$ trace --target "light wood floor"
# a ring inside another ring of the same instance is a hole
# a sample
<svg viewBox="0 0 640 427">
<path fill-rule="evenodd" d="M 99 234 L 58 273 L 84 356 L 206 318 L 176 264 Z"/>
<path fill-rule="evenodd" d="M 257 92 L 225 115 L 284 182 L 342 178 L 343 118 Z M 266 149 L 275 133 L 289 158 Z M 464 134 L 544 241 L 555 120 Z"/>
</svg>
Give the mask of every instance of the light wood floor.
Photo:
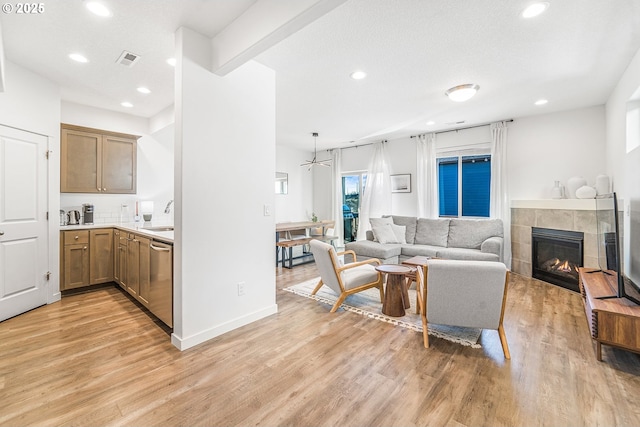
<svg viewBox="0 0 640 427">
<path fill-rule="evenodd" d="M 253 425 L 276 426 L 515 426 L 640 426 L 640 356 L 603 346 L 603 362 L 596 361 L 579 294 L 513 274 L 504 323 L 513 359 L 504 360 L 496 331 L 483 331 L 480 350 L 433 338 L 430 349 L 424 349 L 419 333 L 343 311 L 329 315 L 329 306 L 285 292 L 281 288 L 318 275 L 313 263 L 290 270 L 277 270 L 277 314 L 180 353 L 170 344 L 168 334 L 116 287 L 65 297 L 61 301 L 0 323 L 0 425 L 80 426 L 117 425 L 140 426 L 244 426 Z"/>
</svg>

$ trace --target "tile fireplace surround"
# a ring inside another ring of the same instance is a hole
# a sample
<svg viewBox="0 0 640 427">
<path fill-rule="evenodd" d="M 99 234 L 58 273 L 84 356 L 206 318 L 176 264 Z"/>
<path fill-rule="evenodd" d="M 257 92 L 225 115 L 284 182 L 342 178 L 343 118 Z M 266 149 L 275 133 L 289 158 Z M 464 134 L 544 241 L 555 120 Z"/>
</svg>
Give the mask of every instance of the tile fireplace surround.
<svg viewBox="0 0 640 427">
<path fill-rule="evenodd" d="M 584 266 L 598 268 L 597 232 L 595 206 L 595 199 L 556 199 L 552 200 L 515 200 L 511 202 L 511 228 L 512 250 L 512 271 L 526 277 L 531 277 L 532 269 L 531 228 L 535 227 L 584 232 Z"/>
</svg>

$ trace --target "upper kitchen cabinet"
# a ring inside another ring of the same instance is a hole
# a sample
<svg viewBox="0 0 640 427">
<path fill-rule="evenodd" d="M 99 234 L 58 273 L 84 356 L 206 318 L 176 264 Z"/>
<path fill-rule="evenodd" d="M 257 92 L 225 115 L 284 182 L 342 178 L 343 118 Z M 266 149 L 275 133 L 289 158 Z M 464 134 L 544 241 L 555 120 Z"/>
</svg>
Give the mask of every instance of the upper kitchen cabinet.
<svg viewBox="0 0 640 427">
<path fill-rule="evenodd" d="M 139 136 L 118 133 L 66 124 L 61 124 L 61 193 L 68 193 L 136 194 L 136 166 L 137 140 Z"/>
</svg>

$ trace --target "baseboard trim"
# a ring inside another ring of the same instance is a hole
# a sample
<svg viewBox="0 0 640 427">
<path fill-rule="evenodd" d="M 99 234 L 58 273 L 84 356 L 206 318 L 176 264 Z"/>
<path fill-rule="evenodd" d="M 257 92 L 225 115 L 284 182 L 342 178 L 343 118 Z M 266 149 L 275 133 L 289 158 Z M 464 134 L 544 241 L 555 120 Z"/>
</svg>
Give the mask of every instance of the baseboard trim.
<svg viewBox="0 0 640 427">
<path fill-rule="evenodd" d="M 225 333 L 246 325 L 263 318 L 277 313 L 277 303 L 259 310 L 245 315 L 190 336 L 185 338 L 179 337 L 173 332 L 171 336 L 171 343 L 177 348 L 182 351 L 221 335 Z"/>
</svg>

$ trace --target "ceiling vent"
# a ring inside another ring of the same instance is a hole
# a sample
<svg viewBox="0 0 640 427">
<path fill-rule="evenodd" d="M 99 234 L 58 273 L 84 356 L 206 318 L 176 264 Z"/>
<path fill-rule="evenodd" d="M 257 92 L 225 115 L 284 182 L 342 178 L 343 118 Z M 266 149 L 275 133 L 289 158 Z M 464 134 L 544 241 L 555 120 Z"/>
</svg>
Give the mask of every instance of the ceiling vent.
<svg viewBox="0 0 640 427">
<path fill-rule="evenodd" d="M 124 65 L 128 67 L 132 67 L 135 63 L 137 63 L 140 58 L 140 56 L 130 52 L 125 51 L 124 50 L 118 59 L 117 59 L 116 63 L 118 63 Z"/>
<path fill-rule="evenodd" d="M 445 125 L 457 125 L 464 124 L 465 122 L 465 120 L 461 120 L 463 121 L 450 122 L 446 122 Z"/>
</svg>

